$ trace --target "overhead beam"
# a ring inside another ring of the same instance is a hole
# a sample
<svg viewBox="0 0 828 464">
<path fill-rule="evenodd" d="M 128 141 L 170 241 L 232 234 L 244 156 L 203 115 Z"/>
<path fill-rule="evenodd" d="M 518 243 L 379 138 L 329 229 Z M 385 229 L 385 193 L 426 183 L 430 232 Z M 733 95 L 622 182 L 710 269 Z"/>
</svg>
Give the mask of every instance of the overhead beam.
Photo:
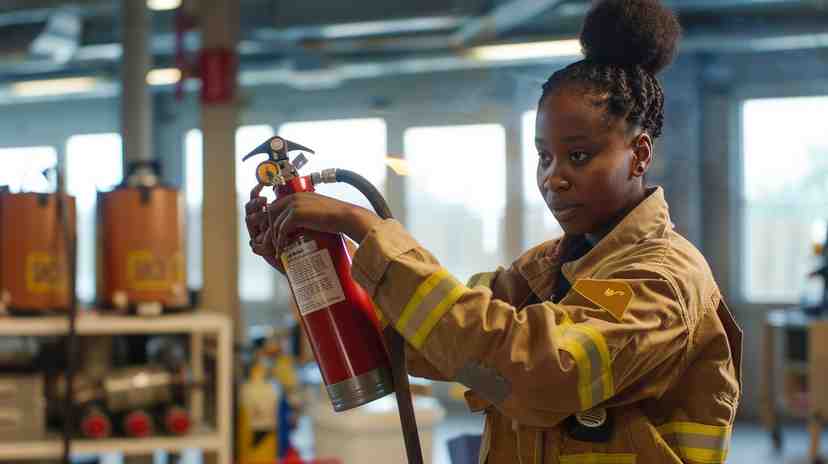
<svg viewBox="0 0 828 464">
<path fill-rule="evenodd" d="M 385 20 L 309 26 L 301 26 L 285 28 L 259 28 L 251 34 L 258 40 L 294 41 L 313 39 L 346 39 L 371 36 L 382 36 L 419 33 L 454 29 L 462 25 L 469 18 L 462 16 L 432 16 Z"/>
<path fill-rule="evenodd" d="M 453 42 L 458 46 L 466 46 L 494 39 L 511 30 L 561 5 L 564 0 L 512 0 L 498 6 L 491 13 L 469 20 L 453 37 Z"/>
</svg>

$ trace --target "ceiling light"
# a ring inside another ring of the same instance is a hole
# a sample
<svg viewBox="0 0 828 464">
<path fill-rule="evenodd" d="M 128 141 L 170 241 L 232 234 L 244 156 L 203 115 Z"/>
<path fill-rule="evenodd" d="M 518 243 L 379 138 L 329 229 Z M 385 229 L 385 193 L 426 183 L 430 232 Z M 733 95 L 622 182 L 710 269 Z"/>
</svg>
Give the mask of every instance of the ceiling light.
<svg viewBox="0 0 828 464">
<path fill-rule="evenodd" d="M 147 6 L 151 9 L 156 11 L 169 10 L 175 9 L 181 6 L 182 0 L 147 0 Z"/>
<path fill-rule="evenodd" d="M 12 94 L 23 97 L 32 97 L 47 96 L 87 92 L 92 90 L 98 85 L 98 80 L 93 77 L 75 77 L 73 78 L 65 78 L 44 80 L 28 81 L 14 83 L 10 86 Z"/>
<path fill-rule="evenodd" d="M 499 61 L 522 60 L 555 57 L 577 56 L 581 55 L 581 47 L 580 42 L 576 39 L 571 39 L 567 40 L 562 40 L 493 45 L 482 46 L 471 48 L 468 53 L 474 59 L 485 61 Z"/>
<path fill-rule="evenodd" d="M 150 85 L 170 85 L 175 84 L 181 80 L 182 75 L 180 69 L 176 68 L 164 68 L 160 69 L 154 69 L 149 72 L 146 77 L 146 82 Z"/>
</svg>

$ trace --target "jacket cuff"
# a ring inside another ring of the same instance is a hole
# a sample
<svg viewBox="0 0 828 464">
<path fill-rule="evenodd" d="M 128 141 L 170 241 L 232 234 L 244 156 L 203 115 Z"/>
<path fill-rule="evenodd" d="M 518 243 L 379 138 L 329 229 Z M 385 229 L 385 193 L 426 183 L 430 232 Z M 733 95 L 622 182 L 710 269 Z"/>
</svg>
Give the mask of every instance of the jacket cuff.
<svg viewBox="0 0 828 464">
<path fill-rule="evenodd" d="M 355 281 L 373 298 L 377 287 L 391 262 L 400 256 L 417 247 L 418 243 L 404 228 L 398 221 L 391 219 L 386 219 L 374 226 L 368 233 L 360 244 L 353 258 L 351 273 Z"/>
</svg>

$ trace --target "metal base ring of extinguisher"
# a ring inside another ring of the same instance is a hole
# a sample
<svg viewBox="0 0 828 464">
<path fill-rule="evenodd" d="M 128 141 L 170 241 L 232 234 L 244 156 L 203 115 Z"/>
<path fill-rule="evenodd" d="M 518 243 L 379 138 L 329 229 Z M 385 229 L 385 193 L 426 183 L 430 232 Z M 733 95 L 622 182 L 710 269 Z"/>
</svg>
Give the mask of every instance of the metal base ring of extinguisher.
<svg viewBox="0 0 828 464">
<path fill-rule="evenodd" d="M 381 367 L 327 386 L 326 387 L 335 412 L 342 412 L 365 404 L 394 392 L 393 381 L 390 370 L 385 367 Z"/>
</svg>

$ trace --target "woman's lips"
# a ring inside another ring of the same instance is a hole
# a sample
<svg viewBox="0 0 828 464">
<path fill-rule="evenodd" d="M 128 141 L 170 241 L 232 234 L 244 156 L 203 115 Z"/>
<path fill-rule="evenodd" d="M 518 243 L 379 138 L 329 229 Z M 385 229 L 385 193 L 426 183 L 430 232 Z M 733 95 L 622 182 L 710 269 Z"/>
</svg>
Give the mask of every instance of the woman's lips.
<svg viewBox="0 0 828 464">
<path fill-rule="evenodd" d="M 553 215 L 560 221 L 565 221 L 570 220 L 575 217 L 581 205 L 565 205 L 567 206 L 553 207 Z"/>
</svg>

